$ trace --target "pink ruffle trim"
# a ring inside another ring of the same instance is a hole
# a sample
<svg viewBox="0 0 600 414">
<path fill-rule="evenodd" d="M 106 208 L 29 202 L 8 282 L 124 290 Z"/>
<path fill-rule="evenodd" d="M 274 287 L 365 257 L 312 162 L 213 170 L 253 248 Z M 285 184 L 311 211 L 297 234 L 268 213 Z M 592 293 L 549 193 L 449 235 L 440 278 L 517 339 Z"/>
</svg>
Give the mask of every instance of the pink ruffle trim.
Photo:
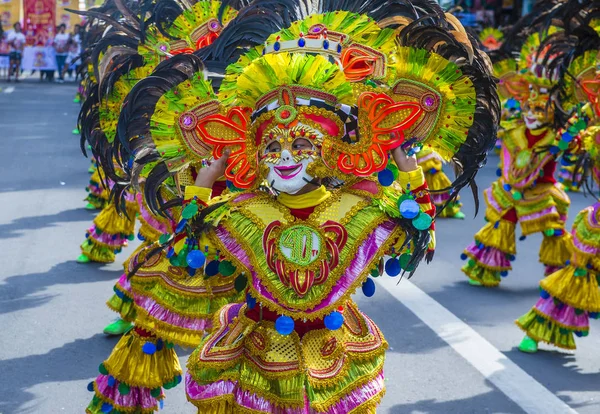
<svg viewBox="0 0 600 414">
<path fill-rule="evenodd" d="M 118 390 L 119 382 L 115 377 L 113 387 L 108 385 L 109 376 L 100 374 L 96 379 L 96 385 L 99 392 L 107 399 L 111 400 L 115 405 L 123 407 L 129 407 L 133 408 L 137 407 L 148 410 L 156 407 L 159 400 L 151 396 L 150 389 L 146 388 L 130 386 L 129 393 L 125 395 L 120 394 Z"/>
<path fill-rule="evenodd" d="M 502 270 L 511 270 L 511 265 L 505 253 L 495 248 L 486 246 L 482 250 L 478 247 L 476 242 L 475 241 L 464 250 L 469 254 L 472 255 L 478 262 L 486 266 L 498 268 Z"/>
<path fill-rule="evenodd" d="M 119 235 L 112 235 L 104 232 L 99 235 L 96 232 L 96 226 L 94 225 L 88 229 L 89 238 L 112 247 L 116 249 L 127 245 L 128 239 Z"/>
<path fill-rule="evenodd" d="M 585 330 L 589 328 L 589 317 L 588 312 L 582 312 L 581 314 L 577 315 L 574 308 L 565 304 L 556 305 L 553 298 L 551 296 L 546 299 L 540 298 L 536 304 L 535 307 L 539 312 L 545 315 L 549 318 L 563 325 L 576 328 L 580 330 Z"/>
<path fill-rule="evenodd" d="M 177 314 L 163 307 L 151 298 L 137 294 L 134 294 L 135 305 L 147 311 L 152 318 L 153 318 L 170 325 L 198 332 L 210 329 L 212 325 L 212 322 L 210 318 L 197 318 L 189 317 Z"/>
<path fill-rule="evenodd" d="M 316 414 L 317 412 L 309 407 L 308 401 L 306 401 L 305 407 L 278 407 L 269 401 L 251 392 L 240 389 L 236 381 L 219 381 L 205 385 L 200 385 L 193 380 L 192 376 L 188 373 L 186 376 L 186 392 L 189 399 L 197 401 L 205 400 L 225 395 L 233 395 L 235 403 L 242 407 L 253 410 L 272 413 L 283 414 Z M 382 392 L 385 388 L 383 371 L 376 378 L 357 388 L 348 394 L 322 414 L 331 414 L 346 413 L 351 411 L 370 400 L 378 394 Z"/>
</svg>

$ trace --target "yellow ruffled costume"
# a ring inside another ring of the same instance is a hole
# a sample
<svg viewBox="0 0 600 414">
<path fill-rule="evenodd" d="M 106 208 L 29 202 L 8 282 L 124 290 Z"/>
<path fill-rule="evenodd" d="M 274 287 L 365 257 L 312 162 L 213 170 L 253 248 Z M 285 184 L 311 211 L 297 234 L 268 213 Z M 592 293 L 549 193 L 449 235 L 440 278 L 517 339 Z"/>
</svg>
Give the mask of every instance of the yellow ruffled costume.
<svg viewBox="0 0 600 414">
<path fill-rule="evenodd" d="M 532 309 L 516 321 L 517 325 L 526 332 L 527 336 L 536 341 L 542 341 L 566 349 L 575 349 L 575 336 L 587 336 L 589 331 L 589 318 L 598 318 L 600 311 L 600 291 L 599 287 L 600 269 L 600 202 L 580 212 L 576 218 L 572 229 L 573 239 L 572 256 L 567 266 L 544 279 L 540 282 L 541 297 Z"/>
</svg>

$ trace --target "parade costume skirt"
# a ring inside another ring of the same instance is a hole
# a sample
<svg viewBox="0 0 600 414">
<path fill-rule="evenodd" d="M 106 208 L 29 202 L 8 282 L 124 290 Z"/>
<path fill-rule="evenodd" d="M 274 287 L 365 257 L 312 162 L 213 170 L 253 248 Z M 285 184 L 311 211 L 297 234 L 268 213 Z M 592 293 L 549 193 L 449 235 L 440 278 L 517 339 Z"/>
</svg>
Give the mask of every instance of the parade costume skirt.
<svg viewBox="0 0 600 414">
<path fill-rule="evenodd" d="M 475 241 L 464 250 L 463 259 L 469 260 L 462 270 L 469 278 L 489 287 L 498 286 L 502 276 L 506 276 L 512 268 L 511 263 L 515 258 L 516 252 L 515 232 L 517 223 L 521 224 L 521 229 L 524 236 L 543 231 L 544 237 L 540 250 L 540 260 L 547 268 L 547 274 L 564 266 L 570 257 L 571 245 L 570 235 L 564 230 L 567 211 L 570 203 L 568 197 L 560 187 L 561 184 L 543 183 L 523 191 L 521 199 L 515 199 L 511 193 L 504 188 L 502 181 L 498 180 L 484 192 L 487 206 L 486 213 L 487 224 L 475 235 Z"/>
<path fill-rule="evenodd" d="M 92 227 L 86 232 L 86 240 L 82 243 L 81 248 L 82 254 L 88 257 L 91 261 L 103 263 L 111 263 L 115 261 L 115 254 L 120 252 L 122 248 L 127 245 L 128 241 L 133 239 L 134 235 L 135 217 L 137 210 L 137 204 L 134 200 L 133 195 L 129 194 L 126 203 L 127 215 L 120 215 L 112 203 L 107 204 L 95 218 Z"/>
<path fill-rule="evenodd" d="M 224 307 L 215 318 L 215 327 L 189 358 L 186 380 L 187 399 L 198 407 L 198 413 L 209 414 L 256 413 L 306 414 L 311 413 L 374 413 L 385 391 L 383 372 L 383 366 L 387 344 L 377 326 L 357 309 L 353 303 L 348 302 L 344 309 L 344 323 L 340 329 L 333 331 L 325 328 L 307 329 L 300 338 L 298 327 L 289 335 L 281 335 L 276 331 L 274 322 L 267 320 L 253 320 L 246 316 L 248 304 L 231 304 Z"/>
<path fill-rule="evenodd" d="M 94 167 L 94 172 L 93 172 L 86 190 L 88 194 L 84 201 L 86 201 L 97 209 L 102 209 L 105 205 L 108 199 L 109 194 L 107 190 L 105 190 L 102 184 L 98 168 L 94 162 L 91 163 Z"/>
<path fill-rule="evenodd" d="M 196 348 L 207 330 L 211 328 L 214 314 L 223 306 L 229 303 L 242 301 L 244 297 L 234 286 L 235 277 L 213 276 L 207 279 L 201 276 L 192 277 L 181 267 L 173 267 L 163 251 L 146 261 L 129 280 L 121 278 L 119 284 L 123 289 L 123 294 L 133 299 L 136 325 L 153 333 L 164 340 L 175 343 L 181 346 Z M 144 262 L 144 255 L 152 248 L 139 251 L 129 264 L 129 273 L 139 263 Z"/>
<path fill-rule="evenodd" d="M 600 202 L 595 207 L 591 207 L 584 210 L 577 216 L 572 230 L 573 246 L 573 253 L 569 265 L 544 279 L 540 283 L 540 298 L 536 304 L 531 310 L 516 321 L 517 325 L 526 332 L 528 336 L 538 341 L 542 341 L 566 349 L 575 349 L 575 336 L 587 336 L 589 329 L 589 318 L 598 318 L 600 311 L 600 292 L 598 279 L 600 278 L 600 225 L 598 221 L 600 217 Z"/>
<path fill-rule="evenodd" d="M 172 388 L 182 381 L 182 371 L 177 356 L 170 345 L 150 334 L 136 328 L 121 337 L 108 359 L 101 364 L 99 368 L 100 373 L 94 382 L 90 384 L 89 388 L 95 395 L 85 411 L 89 414 L 112 413 L 139 413 L 144 414 L 157 411 L 164 396 L 162 388 Z"/>
<path fill-rule="evenodd" d="M 434 152 L 429 150 L 422 150 L 418 155 L 418 164 L 422 167 L 427 184 L 430 191 L 431 200 L 435 205 L 438 212 L 438 217 L 454 217 L 460 210 L 462 205 L 457 199 L 447 205 L 445 209 L 440 209 L 447 203 L 450 198 L 450 191 L 438 192 L 451 187 L 451 181 L 442 169 L 443 167 L 442 162 L 438 155 Z"/>
<path fill-rule="evenodd" d="M 163 218 L 157 218 L 151 214 L 145 204 L 142 193 L 136 194 L 136 200 L 138 204 L 138 218 L 141 224 L 138 236 L 143 242 L 129 257 L 124 264 L 124 273 L 113 287 L 114 293 L 107 303 L 108 307 L 119 314 L 122 319 L 131 322 L 135 321 L 136 313 L 134 303 L 134 296 L 131 290 L 131 285 L 128 279 L 127 274 L 130 268 L 131 261 L 136 259 L 139 253 L 146 250 L 151 244 L 158 240 L 161 235 L 170 231 L 170 227 L 167 220 Z"/>
</svg>

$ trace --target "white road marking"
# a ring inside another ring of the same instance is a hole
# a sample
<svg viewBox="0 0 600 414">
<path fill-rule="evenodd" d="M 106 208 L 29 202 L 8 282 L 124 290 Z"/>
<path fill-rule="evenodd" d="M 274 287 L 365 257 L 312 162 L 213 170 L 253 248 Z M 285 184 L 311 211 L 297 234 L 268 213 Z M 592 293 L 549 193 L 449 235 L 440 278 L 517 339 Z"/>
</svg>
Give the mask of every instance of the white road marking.
<svg viewBox="0 0 600 414">
<path fill-rule="evenodd" d="M 398 279 L 385 276 L 376 279 L 379 286 L 383 288 L 412 312 L 460 355 L 507 396 L 526 412 L 532 414 L 576 414 L 577 412 L 551 392 L 498 350 L 489 342 L 468 325 L 408 280 L 404 279 L 397 285 Z"/>
<path fill-rule="evenodd" d="M 9 87 L 7 87 L 4 91 L 4 93 L 9 94 L 13 92 L 14 92 L 15 88 L 16 87 L 11 86 Z"/>
</svg>

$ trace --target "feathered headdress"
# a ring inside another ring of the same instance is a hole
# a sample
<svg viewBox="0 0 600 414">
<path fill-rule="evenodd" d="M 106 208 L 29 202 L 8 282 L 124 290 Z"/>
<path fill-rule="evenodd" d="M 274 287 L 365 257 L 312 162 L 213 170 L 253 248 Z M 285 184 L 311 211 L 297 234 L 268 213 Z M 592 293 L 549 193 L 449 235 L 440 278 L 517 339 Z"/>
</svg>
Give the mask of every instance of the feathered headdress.
<svg viewBox="0 0 600 414">
<path fill-rule="evenodd" d="M 264 156 L 264 146 L 273 139 L 291 139 L 295 136 L 306 136 L 316 145 L 323 167 L 315 171 L 315 176 L 364 177 L 385 169 L 389 150 L 403 145 L 406 150 L 428 144 L 456 163 L 463 170 L 455 184 L 456 190 L 471 182 L 476 172 L 485 163 L 486 153 L 493 144 L 499 113 L 499 105 L 491 72 L 491 64 L 455 18 L 444 14 L 435 3 L 425 2 L 419 6 L 406 2 L 377 1 L 361 2 L 319 2 L 316 8 L 311 2 L 290 4 L 284 0 L 254 1 L 231 21 L 214 43 L 198 53 L 210 66 L 216 62 L 230 62 L 215 101 L 209 89 L 206 102 L 196 101 L 178 86 L 198 73 L 173 81 L 170 74 L 155 74 L 135 87 L 141 91 L 130 95 L 118 125 L 128 139 L 137 164 L 141 166 L 154 162 L 154 168 L 142 167 L 149 177 L 165 178 L 184 162 L 201 163 L 209 146 L 212 157 L 219 158 L 227 148 L 231 153 L 225 175 L 236 187 L 249 188 L 261 183 L 259 159 Z M 172 105 L 168 110 L 177 117 L 166 116 L 174 129 L 169 145 L 178 151 L 160 151 L 167 144 L 151 128 L 140 116 L 155 119 L 159 102 L 168 107 L 176 91 L 195 104 L 183 107 Z M 386 6 L 391 14 L 385 17 Z"/>
</svg>

